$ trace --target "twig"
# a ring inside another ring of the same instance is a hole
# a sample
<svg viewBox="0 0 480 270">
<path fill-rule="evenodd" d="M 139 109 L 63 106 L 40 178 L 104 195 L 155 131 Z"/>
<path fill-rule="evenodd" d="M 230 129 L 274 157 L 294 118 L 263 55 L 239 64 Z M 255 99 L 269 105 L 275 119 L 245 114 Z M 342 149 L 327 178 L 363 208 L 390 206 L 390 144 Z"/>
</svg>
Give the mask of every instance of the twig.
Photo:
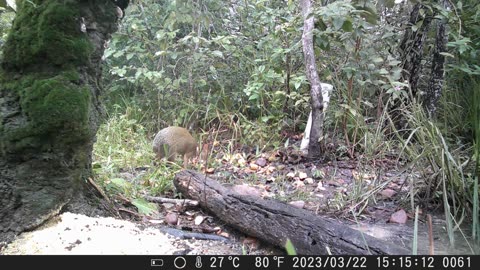
<svg viewBox="0 0 480 270">
<path fill-rule="evenodd" d="M 87 178 L 88 182 L 99 192 L 102 196 L 103 197 L 110 203 L 111 203 L 110 199 L 105 193 L 102 188 L 101 188 L 94 182 L 92 178 L 88 177 L 90 178 Z"/>
<path fill-rule="evenodd" d="M 176 199 L 159 197 L 147 196 L 144 197 L 144 198 L 149 201 L 161 203 L 170 203 L 181 204 L 185 204 L 188 206 L 195 206 L 195 207 L 199 205 L 199 202 L 194 200 L 186 199 Z"/>
<path fill-rule="evenodd" d="M 429 255 L 434 255 L 434 246 L 432 222 L 432 218 L 430 214 L 427 214 L 428 221 L 428 225 L 429 243 Z"/>
</svg>

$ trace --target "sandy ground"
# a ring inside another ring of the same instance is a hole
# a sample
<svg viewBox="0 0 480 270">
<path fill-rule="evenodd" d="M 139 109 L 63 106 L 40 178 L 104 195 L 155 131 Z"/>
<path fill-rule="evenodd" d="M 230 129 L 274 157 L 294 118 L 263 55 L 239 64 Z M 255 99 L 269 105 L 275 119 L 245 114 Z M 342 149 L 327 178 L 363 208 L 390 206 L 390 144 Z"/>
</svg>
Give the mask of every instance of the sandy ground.
<svg viewBox="0 0 480 270">
<path fill-rule="evenodd" d="M 160 232 L 158 228 L 152 227 L 142 228 L 133 222 L 107 217 L 98 217 L 94 218 L 70 213 L 64 213 L 34 231 L 21 234 L 17 239 L 5 247 L 1 254 L 41 254 L 56 255 L 60 254 L 105 255 L 146 255 L 150 254 L 167 255 L 182 253 L 193 254 L 241 254 L 241 249 L 232 244 L 228 244 L 216 241 L 180 240 Z"/>
</svg>

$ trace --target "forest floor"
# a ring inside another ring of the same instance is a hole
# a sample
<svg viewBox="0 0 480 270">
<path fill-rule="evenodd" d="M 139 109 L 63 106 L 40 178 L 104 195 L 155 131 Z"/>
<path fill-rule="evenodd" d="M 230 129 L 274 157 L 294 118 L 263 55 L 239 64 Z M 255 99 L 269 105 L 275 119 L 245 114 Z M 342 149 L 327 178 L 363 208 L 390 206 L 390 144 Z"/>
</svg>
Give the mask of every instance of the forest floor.
<svg viewBox="0 0 480 270">
<path fill-rule="evenodd" d="M 339 221 L 365 233 L 412 250 L 415 211 L 410 204 L 411 185 L 420 175 L 410 169 L 398 169 L 407 166 L 393 155 L 379 159 L 368 159 L 360 157 L 356 160 L 340 159 L 319 161 L 306 159 L 300 152 L 292 148 L 256 154 L 243 148 L 243 152 L 230 154 L 218 153 L 214 156 L 217 166 L 213 168 L 201 168 L 205 173 L 222 183 L 242 189 L 250 194 L 268 199 L 276 199 Z M 175 254 L 217 254 L 260 254 L 267 255 L 285 252 L 230 228 L 227 224 L 198 207 L 186 209 L 173 203 L 161 203 L 157 214 L 148 216 L 141 214 L 128 198 L 120 194 L 112 197 L 120 214 L 118 218 L 106 217 L 89 217 L 65 212 L 34 231 L 24 233 L 8 246 L 0 250 L 0 254 Z M 479 254 L 478 248 L 470 245 L 468 224 L 464 221 L 455 234 L 455 246 L 450 245 L 446 230 L 446 223 L 440 205 L 419 210 L 418 227 L 418 254 L 429 254 L 429 248 L 433 244 L 435 254 Z M 180 239 L 185 236 L 184 232 L 209 233 L 216 236 L 224 237 L 224 241 L 189 239 Z M 119 173 L 118 175 L 137 185 L 145 168 Z M 180 234 L 165 233 L 167 227 L 179 229 Z M 430 237 L 427 213 L 431 214 L 432 243 Z"/>
</svg>

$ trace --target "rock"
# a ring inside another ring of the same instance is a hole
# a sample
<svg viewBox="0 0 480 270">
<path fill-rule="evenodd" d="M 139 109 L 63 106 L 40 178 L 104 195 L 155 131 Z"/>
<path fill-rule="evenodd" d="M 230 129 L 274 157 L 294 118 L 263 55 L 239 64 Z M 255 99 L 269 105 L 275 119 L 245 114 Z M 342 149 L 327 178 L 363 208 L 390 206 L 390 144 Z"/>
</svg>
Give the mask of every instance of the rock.
<svg viewBox="0 0 480 270">
<path fill-rule="evenodd" d="M 289 202 L 289 204 L 297 208 L 302 209 L 303 209 L 305 205 L 305 201 L 304 201 L 298 200 L 300 201 L 295 201 Z"/>
<path fill-rule="evenodd" d="M 408 218 L 406 212 L 402 209 L 392 214 L 390 218 L 389 222 L 394 223 L 405 224 Z"/>
<path fill-rule="evenodd" d="M 205 217 L 201 215 L 197 215 L 199 216 L 196 216 L 194 220 L 194 224 L 197 226 L 201 224 L 205 219 Z"/>
<path fill-rule="evenodd" d="M 314 182 L 313 178 L 308 177 L 306 178 L 305 178 L 304 182 L 307 184 L 313 184 Z"/>
<path fill-rule="evenodd" d="M 267 160 L 265 158 L 261 157 L 262 158 L 257 159 L 255 163 L 256 164 L 261 167 L 265 167 L 267 163 Z"/>
<path fill-rule="evenodd" d="M 236 185 L 232 187 L 232 190 L 242 195 L 246 195 L 253 196 L 261 197 L 262 193 L 261 191 L 254 187 L 252 187 L 246 184 L 241 184 L 243 185 Z"/>
<path fill-rule="evenodd" d="M 397 193 L 396 191 L 389 188 L 386 189 L 381 191 L 380 194 L 383 196 L 381 197 L 387 198 L 391 198 Z"/>
<path fill-rule="evenodd" d="M 306 179 L 308 177 L 306 173 L 304 172 L 300 172 L 299 174 L 299 178 L 302 180 Z"/>
<path fill-rule="evenodd" d="M 167 223 L 168 224 L 173 225 L 177 225 L 178 221 L 178 215 L 175 213 L 171 212 L 169 213 L 165 216 L 165 220 Z"/>
</svg>

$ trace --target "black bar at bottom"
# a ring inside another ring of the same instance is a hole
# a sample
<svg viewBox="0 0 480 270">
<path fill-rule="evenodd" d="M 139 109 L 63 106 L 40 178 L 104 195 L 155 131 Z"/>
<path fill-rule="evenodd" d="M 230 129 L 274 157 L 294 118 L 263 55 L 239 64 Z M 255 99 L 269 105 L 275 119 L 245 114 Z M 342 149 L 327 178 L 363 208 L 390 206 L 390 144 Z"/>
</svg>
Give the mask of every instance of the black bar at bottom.
<svg viewBox="0 0 480 270">
<path fill-rule="evenodd" d="M 209 256 L 211 255 L 199 256 L 190 255 L 186 256 L 162 255 L 12 255 L 0 255 L 0 269 L 65 269 L 76 268 L 87 269 L 91 268 L 100 269 L 131 269 L 135 270 L 144 269 L 156 270 L 189 269 L 211 269 L 232 270 L 236 269 L 261 270 L 286 270 L 297 269 L 301 270 L 312 269 L 336 269 L 401 270 L 406 269 L 411 270 L 436 269 L 477 269 L 480 265 L 480 255 L 430 256 L 299 256 L 265 256 L 245 255 L 239 256 L 231 255 Z"/>
</svg>

